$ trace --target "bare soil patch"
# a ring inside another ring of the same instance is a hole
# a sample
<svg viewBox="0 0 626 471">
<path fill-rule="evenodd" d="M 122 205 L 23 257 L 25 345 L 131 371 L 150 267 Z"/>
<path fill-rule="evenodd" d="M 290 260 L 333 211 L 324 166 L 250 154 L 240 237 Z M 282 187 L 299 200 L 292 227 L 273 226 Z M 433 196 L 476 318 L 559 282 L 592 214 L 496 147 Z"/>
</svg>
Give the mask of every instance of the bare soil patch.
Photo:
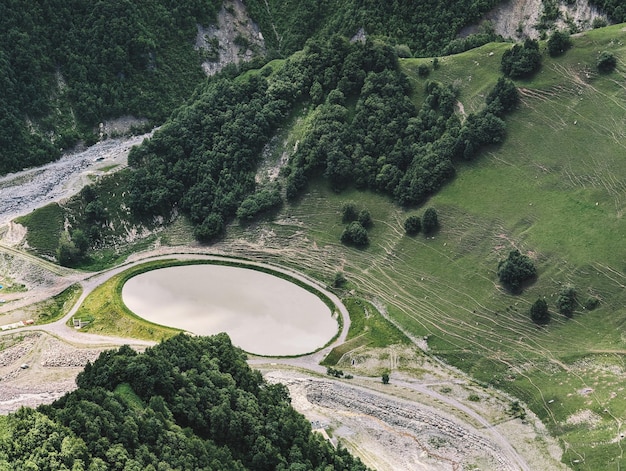
<svg viewBox="0 0 626 471">
<path fill-rule="evenodd" d="M 540 32 L 537 28 L 543 11 L 543 0 L 510 0 L 501 3 L 488 13 L 485 19 L 491 22 L 496 33 L 506 38 L 520 40 L 526 38 L 536 39 L 540 37 Z M 569 30 L 571 25 L 582 31 L 590 29 L 594 19 L 599 17 L 606 20 L 606 15 L 590 4 L 588 0 L 577 0 L 571 4 L 567 2 L 559 2 L 559 16 L 554 26 L 560 30 Z M 479 27 L 475 25 L 462 30 L 461 35 L 463 36 L 477 32 Z"/>
<path fill-rule="evenodd" d="M 75 377 L 84 367 L 88 361 L 93 361 L 104 349 L 100 347 L 94 348 L 73 346 L 47 334 L 39 332 L 32 332 L 0 337 L 1 345 L 11 345 L 0 352 L 0 415 L 12 412 L 23 406 L 35 407 L 41 404 L 47 404 L 76 388 Z"/>
<path fill-rule="evenodd" d="M 517 420 L 500 425 L 488 430 L 460 419 L 445 405 L 426 401 L 404 386 L 392 384 L 373 387 L 371 381 L 353 380 L 335 380 L 318 377 L 299 371 L 274 368 L 264 365 L 264 374 L 269 381 L 285 383 L 290 391 L 293 406 L 310 420 L 313 428 L 328 434 L 333 442 L 347 448 L 370 466 L 380 471 L 413 470 L 423 471 L 473 469 L 494 470 L 541 469 L 565 469 L 555 457 L 549 455 L 543 439 L 537 440 L 533 427 Z M 513 442 L 515 449 L 524 449 L 522 465 L 493 439 L 505 430 L 508 440 L 517 435 Z"/>
</svg>

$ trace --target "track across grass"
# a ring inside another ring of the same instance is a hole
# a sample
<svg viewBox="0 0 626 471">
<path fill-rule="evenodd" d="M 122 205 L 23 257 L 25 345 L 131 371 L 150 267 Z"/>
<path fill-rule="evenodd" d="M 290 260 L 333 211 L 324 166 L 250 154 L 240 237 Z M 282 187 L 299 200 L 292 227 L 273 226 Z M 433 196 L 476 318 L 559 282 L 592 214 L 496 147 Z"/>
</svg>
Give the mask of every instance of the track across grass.
<svg viewBox="0 0 626 471">
<path fill-rule="evenodd" d="M 336 271 L 343 271 L 358 296 L 374 303 L 411 338 L 427 337 L 430 352 L 482 381 L 514 394 L 536 413 L 564 446 L 563 462 L 578 470 L 622 469 L 626 464 L 624 453 L 626 369 L 626 222 L 623 217 L 626 206 L 626 74 L 626 35 L 622 25 L 589 32 L 574 38 L 574 47 L 562 57 L 551 60 L 544 51 L 544 66 L 534 79 L 517 83 L 522 95 L 521 107 L 507 119 L 508 137 L 502 146 L 488 150 L 474 162 L 460 166 L 456 178 L 422 208 L 404 211 L 383 196 L 349 190 L 337 196 L 322 180 L 314 183 L 301 201 L 284 209 L 275 222 L 258 224 L 245 231 L 233 227 L 229 240 L 219 246 L 232 251 L 293 266 L 330 284 Z M 497 44 L 440 60 L 441 67 L 428 78 L 458 84 L 466 113 L 478 109 L 485 93 L 498 78 L 499 57 L 509 45 Z M 530 256 L 538 268 L 539 278 L 520 295 L 511 295 L 499 285 L 496 274 L 497 264 L 516 248 Z M 340 207 L 348 199 L 369 210 L 374 221 L 368 248 L 360 250 L 340 245 L 342 228 Z M 428 205 L 438 210 L 441 229 L 431 237 L 406 237 L 401 224 L 409 214 L 421 214 Z M 577 294 L 577 306 L 571 320 L 559 314 L 554 306 L 560 290 L 573 285 Z M 553 320 L 546 327 L 537 327 L 529 318 L 529 307 L 538 298 L 546 298 Z M 605 49 L 619 57 L 617 71 L 600 76 L 595 69 L 596 56 Z M 421 100 L 420 83 L 416 68 L 422 59 L 402 62 L 416 88 L 415 101 Z M 583 307 L 588 296 L 600 299 L 600 307 L 590 312 Z"/>
</svg>

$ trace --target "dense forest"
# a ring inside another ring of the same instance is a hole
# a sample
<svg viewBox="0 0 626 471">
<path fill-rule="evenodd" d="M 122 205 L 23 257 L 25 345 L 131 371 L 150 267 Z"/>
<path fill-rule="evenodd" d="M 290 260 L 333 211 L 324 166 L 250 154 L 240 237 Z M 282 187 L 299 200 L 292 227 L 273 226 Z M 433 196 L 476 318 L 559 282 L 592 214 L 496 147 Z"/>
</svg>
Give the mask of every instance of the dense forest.
<svg viewBox="0 0 626 471">
<path fill-rule="evenodd" d="M 36 410 L 24 408 L 8 416 L 4 423 L 7 429 L 0 436 L 0 468 L 10 470 L 155 470 L 294 471 L 334 470 L 365 471 L 367 467 L 340 447 L 336 450 L 318 434 L 312 432 L 310 423 L 292 408 L 286 387 L 280 384 L 271 385 L 264 381 L 260 373 L 249 368 L 244 354 L 232 345 L 226 333 L 211 337 L 190 337 L 181 334 L 140 354 L 128 347 L 103 353 L 93 364 L 89 364 L 77 379 L 78 389 L 48 406 L 43 406 Z"/>
<path fill-rule="evenodd" d="M 20 2 L 9 0 L 0 5 L 0 82 L 3 92 L 0 101 L 0 174 L 51 161 L 81 140 L 91 144 L 97 137 L 97 125 L 104 120 L 129 115 L 149 119 L 152 124 L 161 124 L 177 106 L 189 98 L 194 89 L 204 78 L 200 65 L 202 57 L 193 47 L 198 25 L 215 23 L 216 13 L 222 5 L 221 0 L 151 0 L 140 2 L 125 0 L 117 2 L 76 0 L 34 0 L 26 10 Z M 287 57 L 302 48 L 309 37 L 324 38 L 335 32 L 350 38 L 362 27 L 370 35 L 381 35 L 418 55 L 440 54 L 462 27 L 479 19 L 497 0 L 457 0 L 450 2 L 423 1 L 417 9 L 412 2 L 312 0 L 303 2 L 250 0 L 245 3 L 254 20 L 260 24 L 269 47 L 270 57 Z"/>
<path fill-rule="evenodd" d="M 2 90 L 0 101 L 0 174 L 54 160 L 62 150 L 71 147 L 80 139 L 95 140 L 94 130 L 103 119 L 129 114 L 162 122 L 179 103 L 187 98 L 203 77 L 198 53 L 192 47 L 198 23 L 207 24 L 212 22 L 221 3 L 217 0 L 186 0 L 181 2 L 168 0 L 129 1 L 35 0 L 26 9 L 21 1 L 9 0 L 0 3 L 0 82 Z"/>
<path fill-rule="evenodd" d="M 609 18 L 613 21 L 617 23 L 626 22 L 626 4 L 621 0 L 590 0 L 590 3 L 595 5 L 607 14 Z"/>
<path fill-rule="evenodd" d="M 491 8 L 498 4 L 501 0 L 452 0 L 444 2 L 437 0 L 422 0 L 418 2 L 406 0 L 302 0 L 253 0 L 245 2 L 253 18 L 258 21 L 269 45 L 275 54 L 286 56 L 302 48 L 308 38 L 322 38 L 337 34 L 347 37 L 352 37 L 361 29 L 369 35 L 386 37 L 395 43 L 407 46 L 416 57 L 439 56 L 449 43 L 456 38 L 461 29 L 470 24 L 478 22 Z"/>
<path fill-rule="evenodd" d="M 207 25 L 214 23 L 222 0 L 150 0 L 137 3 L 127 0 L 116 2 L 76 0 L 34 0 L 25 10 L 19 1 L 9 0 L 0 4 L 0 84 L 4 93 L 0 97 L 0 174 L 51 161 L 81 140 L 89 144 L 97 139 L 97 126 L 101 121 L 126 115 L 147 118 L 152 125 L 162 123 L 170 113 L 188 98 L 204 77 L 200 65 L 203 56 L 193 48 L 198 24 Z M 245 4 L 251 16 L 260 26 L 268 47 L 267 60 L 277 57 L 285 58 L 304 47 L 310 38 L 322 40 L 336 34 L 349 38 L 362 31 L 370 37 L 384 38 L 403 57 L 427 57 L 459 52 L 498 38 L 488 29 L 467 38 L 457 38 L 462 27 L 477 23 L 500 0 L 457 0 L 446 2 L 435 1 L 337 0 L 247 0 Z M 615 21 L 626 21 L 626 7 L 617 0 L 594 0 L 595 4 L 601 8 Z"/>
<path fill-rule="evenodd" d="M 197 239 L 208 241 L 219 235 L 226 224 L 238 213 L 248 220 L 261 211 L 281 203 L 277 189 L 257 188 L 255 174 L 265 146 L 283 123 L 302 105 L 310 110 L 306 131 L 282 173 L 286 198 L 291 200 L 299 197 L 311 179 L 324 176 L 337 192 L 350 185 L 387 194 L 404 206 L 420 204 L 455 174 L 454 161 L 472 159 L 482 146 L 499 143 L 504 139 L 505 125 L 502 116 L 517 104 L 517 92 L 511 81 L 503 80 L 487 98 L 483 111 L 470 115 L 462 122 L 455 113 L 456 95 L 454 88 L 424 79 L 421 85 L 426 89 L 427 99 L 418 110 L 410 99 L 412 91 L 407 78 L 400 70 L 394 48 L 380 40 L 353 42 L 335 35 L 328 41 L 309 41 L 303 51 L 280 63 L 276 63 L 237 79 L 215 78 L 198 94 L 193 104 L 181 107 L 153 137 L 129 154 L 129 165 L 135 169 L 131 176 L 129 207 L 139 217 L 168 216 L 177 209 L 190 217 Z"/>
</svg>

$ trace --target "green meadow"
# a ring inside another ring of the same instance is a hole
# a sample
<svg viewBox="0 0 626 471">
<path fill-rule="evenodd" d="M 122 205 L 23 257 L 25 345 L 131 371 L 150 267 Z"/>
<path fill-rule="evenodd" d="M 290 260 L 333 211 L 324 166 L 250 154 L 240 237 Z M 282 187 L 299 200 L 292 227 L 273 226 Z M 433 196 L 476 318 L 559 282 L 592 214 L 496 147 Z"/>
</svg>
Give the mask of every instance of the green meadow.
<svg viewBox="0 0 626 471">
<path fill-rule="evenodd" d="M 384 196 L 350 190 L 337 195 L 322 180 L 310 185 L 308 194 L 298 203 L 287 207 L 275 222 L 260 225 L 256 231 L 231 230 L 234 240 L 262 238 L 264 247 L 246 246 L 249 255 L 289 263 L 329 283 L 336 271 L 343 271 L 359 297 L 373 302 L 410 337 L 427 337 L 430 353 L 464 370 L 479 381 L 514 394 L 541 418 L 564 448 L 563 462 L 579 470 L 622 469 L 626 463 L 623 450 L 626 374 L 626 222 L 622 216 L 626 207 L 626 48 L 626 34 L 619 25 L 573 37 L 573 48 L 559 58 L 549 58 L 544 48 L 543 67 L 533 79 L 516 82 L 522 98 L 520 108 L 507 118 L 507 139 L 501 146 L 487 149 L 476 161 L 460 165 L 456 177 L 422 207 L 404 211 Z M 415 89 L 414 100 L 419 105 L 427 79 L 456 84 L 465 114 L 478 110 L 499 76 L 500 54 L 510 45 L 498 43 L 439 60 L 439 69 L 433 70 L 431 59 L 410 59 L 401 62 Z M 539 277 L 519 295 L 508 294 L 498 283 L 496 267 L 515 248 L 530 256 L 537 266 Z M 371 212 L 375 224 L 369 232 L 370 246 L 362 250 L 341 246 L 341 204 L 350 199 Z M 441 229 L 431 237 L 405 235 L 401 224 L 409 214 L 421 215 L 426 207 L 437 208 Z M 561 290 L 573 286 L 578 298 L 572 319 L 559 314 L 555 302 Z M 540 328 L 529 319 L 529 306 L 539 297 L 547 300 L 552 322 Z M 598 74 L 595 66 L 598 53 L 606 49 L 619 57 L 617 70 L 607 75 Z M 431 64 L 431 72 L 425 80 L 416 73 L 419 63 Z M 356 349 L 375 340 L 357 337 L 350 340 Z M 596 310 L 584 309 L 587 298 L 600 299 Z"/>
</svg>

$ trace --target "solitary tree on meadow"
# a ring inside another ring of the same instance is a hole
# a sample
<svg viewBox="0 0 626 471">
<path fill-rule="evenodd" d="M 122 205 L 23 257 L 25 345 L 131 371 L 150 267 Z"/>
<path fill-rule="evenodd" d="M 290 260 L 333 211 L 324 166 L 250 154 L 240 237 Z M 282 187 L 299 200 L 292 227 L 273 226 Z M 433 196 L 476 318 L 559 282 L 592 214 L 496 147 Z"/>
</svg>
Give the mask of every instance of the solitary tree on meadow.
<svg viewBox="0 0 626 471">
<path fill-rule="evenodd" d="M 534 302 L 530 309 L 530 316 L 533 322 L 537 324 L 547 324 L 550 320 L 550 315 L 546 301 L 540 298 Z"/>
<path fill-rule="evenodd" d="M 415 235 L 419 233 L 421 229 L 421 220 L 419 216 L 415 215 L 411 215 L 406 219 L 404 223 L 404 227 L 406 234 L 411 235 Z"/>
<path fill-rule="evenodd" d="M 425 235 L 431 234 L 433 232 L 437 229 L 439 225 L 437 211 L 433 208 L 428 208 L 425 212 L 422 218 L 422 228 Z"/>
</svg>

